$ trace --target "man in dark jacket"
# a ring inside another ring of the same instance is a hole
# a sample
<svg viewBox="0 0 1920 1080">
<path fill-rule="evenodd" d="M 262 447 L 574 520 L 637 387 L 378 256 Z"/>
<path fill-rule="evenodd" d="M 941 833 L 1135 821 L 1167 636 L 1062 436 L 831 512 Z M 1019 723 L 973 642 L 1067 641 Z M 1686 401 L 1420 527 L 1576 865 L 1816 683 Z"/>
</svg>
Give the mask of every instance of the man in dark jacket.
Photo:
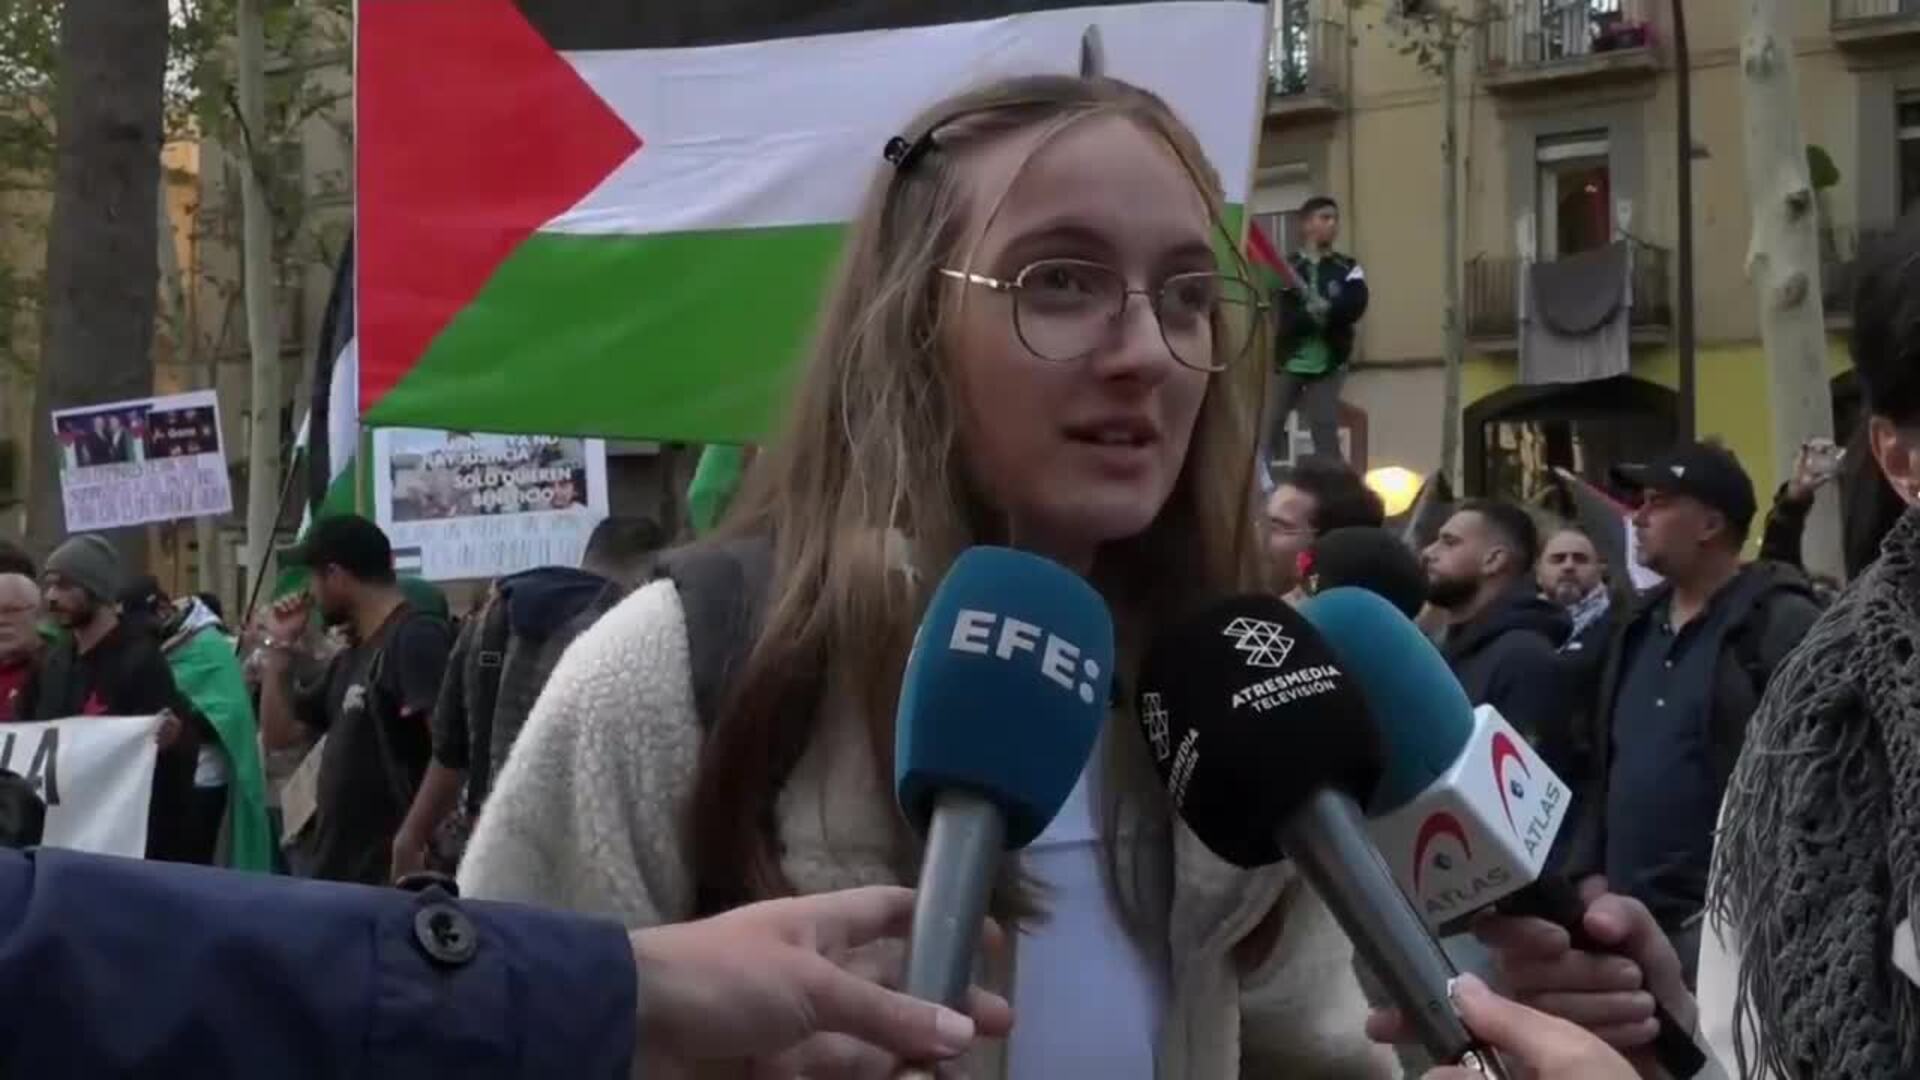
<svg viewBox="0 0 1920 1080">
<path fill-rule="evenodd" d="M 153 635 L 125 625 L 116 604 L 126 576 L 118 552 L 101 535 L 74 536 L 48 556 L 43 573 L 47 611 L 66 633 L 51 649 L 16 698 L 16 715 L 19 720 L 42 721 L 82 716 L 143 716 L 163 714 L 149 813 L 146 857 L 168 861 L 205 862 L 208 847 L 196 826 L 193 803 L 193 781 L 200 743 L 215 736 L 205 720 L 180 691 Z"/>
<path fill-rule="evenodd" d="M 499 580 L 479 614 L 465 622 L 454 644 L 432 716 L 432 760 L 394 843 L 392 873 L 395 879 L 430 866 L 430 855 L 454 865 L 492 785 L 555 666 L 569 645 L 626 594 L 664 538 L 658 524 L 645 518 L 610 517 L 600 522 L 589 539 L 579 568 L 556 566 L 534 568 Z"/>
<path fill-rule="evenodd" d="M 1498 500 L 1471 500 L 1461 504 L 1423 554 L 1431 604 L 1445 616 L 1447 625 L 1441 649 L 1473 704 L 1491 706 L 1530 739 L 1557 771 L 1564 764 L 1571 691 L 1571 670 L 1556 653 L 1567 637 L 1570 622 L 1564 612 L 1538 595 L 1533 573 L 1538 547 L 1538 531 L 1525 509 Z"/>
<path fill-rule="evenodd" d="M 1589 763 L 1575 809 L 1582 819 L 1574 860 L 1579 870 L 1604 869 L 1612 890 L 1643 901 L 1672 940 L 1692 983 L 1718 810 L 1748 725 L 1773 672 L 1815 621 L 1819 611 L 1804 576 L 1789 566 L 1765 560 L 1743 565 L 1740 555 L 1757 508 L 1751 480 L 1731 453 L 1715 444 L 1688 444 L 1650 465 L 1619 470 L 1623 483 L 1644 493 L 1632 522 L 1640 561 L 1665 579 L 1620 620 L 1601 671 L 1596 711 L 1580 746 Z"/>
<path fill-rule="evenodd" d="M 1303 248 L 1288 257 L 1292 271 L 1304 288 L 1287 288 L 1279 293 L 1279 329 L 1276 354 L 1277 377 L 1273 381 L 1268 413 L 1269 433 L 1264 464 L 1269 464 L 1287 446 L 1287 419 L 1298 407 L 1311 434 L 1314 454 L 1339 458 L 1338 415 L 1341 388 L 1354 345 L 1357 325 L 1367 310 L 1369 295 L 1365 274 L 1356 260 L 1334 250 L 1340 223 L 1340 209 L 1333 199 L 1321 195 L 1305 202 L 1300 211 Z"/>
</svg>

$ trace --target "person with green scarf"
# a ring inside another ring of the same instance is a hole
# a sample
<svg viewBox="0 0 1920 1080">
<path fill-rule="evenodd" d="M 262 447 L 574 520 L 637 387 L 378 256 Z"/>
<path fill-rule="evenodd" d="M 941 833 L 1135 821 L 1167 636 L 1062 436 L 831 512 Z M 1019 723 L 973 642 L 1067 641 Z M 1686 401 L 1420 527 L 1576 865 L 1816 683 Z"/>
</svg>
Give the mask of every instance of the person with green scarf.
<svg viewBox="0 0 1920 1080">
<path fill-rule="evenodd" d="M 203 744 L 195 771 L 193 807 L 196 818 L 204 814 L 210 831 L 218 831 L 223 841 L 216 850 L 213 863 L 237 870 L 271 872 L 274 840 L 267 818 L 264 774 L 253 707 L 232 637 L 218 618 L 199 600 L 190 596 L 171 601 L 150 576 L 137 581 L 121 595 L 123 617 L 145 625 L 157 637 L 178 689 L 209 722 L 219 740 Z"/>
</svg>

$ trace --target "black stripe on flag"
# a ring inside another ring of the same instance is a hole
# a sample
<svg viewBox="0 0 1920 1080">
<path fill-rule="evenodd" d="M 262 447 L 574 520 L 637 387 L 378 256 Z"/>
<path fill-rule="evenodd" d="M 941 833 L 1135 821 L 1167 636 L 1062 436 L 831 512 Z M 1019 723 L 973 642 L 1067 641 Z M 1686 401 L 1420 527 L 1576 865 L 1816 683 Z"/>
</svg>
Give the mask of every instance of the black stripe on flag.
<svg viewBox="0 0 1920 1080">
<path fill-rule="evenodd" d="M 1140 0 L 893 0 L 706 0 L 661 3 L 653 0 L 515 0 L 523 14 L 556 51 L 573 51 L 695 47 L 850 32 L 923 27 L 1053 10 L 1110 6 L 1135 6 Z M 1256 2 L 1260 0 L 1186 0 L 1190 2 Z"/>
<path fill-rule="evenodd" d="M 308 500 L 311 512 L 317 515 L 330 487 L 333 455 L 330 421 L 332 370 L 339 354 L 354 337 L 355 320 L 354 269 L 354 242 L 350 233 L 336 268 L 335 276 L 322 320 L 313 385 L 310 389 L 307 460 Z"/>
</svg>

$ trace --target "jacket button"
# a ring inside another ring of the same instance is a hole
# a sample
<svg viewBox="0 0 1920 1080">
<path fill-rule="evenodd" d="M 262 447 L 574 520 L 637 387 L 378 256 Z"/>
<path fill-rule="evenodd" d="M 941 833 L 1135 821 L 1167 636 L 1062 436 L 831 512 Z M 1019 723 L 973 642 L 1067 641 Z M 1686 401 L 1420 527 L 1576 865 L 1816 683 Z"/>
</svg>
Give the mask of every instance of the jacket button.
<svg viewBox="0 0 1920 1080">
<path fill-rule="evenodd" d="M 439 963 L 452 966 L 464 965 L 474 957 L 478 944 L 477 929 L 468 915 L 450 902 L 434 902 L 421 907 L 415 914 L 413 922 L 416 941 L 429 958 Z"/>
</svg>

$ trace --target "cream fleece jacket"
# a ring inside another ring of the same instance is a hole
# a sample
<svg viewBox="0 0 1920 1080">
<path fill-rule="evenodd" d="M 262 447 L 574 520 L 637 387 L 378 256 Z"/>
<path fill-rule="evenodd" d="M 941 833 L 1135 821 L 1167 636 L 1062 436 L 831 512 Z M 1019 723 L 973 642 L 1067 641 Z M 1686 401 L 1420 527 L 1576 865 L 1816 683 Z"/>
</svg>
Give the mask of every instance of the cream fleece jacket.
<svg viewBox="0 0 1920 1080">
<path fill-rule="evenodd" d="M 458 876 L 462 894 L 611 916 L 634 928 L 687 919 L 693 912 L 693 884 L 677 827 L 689 795 L 702 731 L 693 701 L 684 614 L 674 586 L 663 581 L 638 590 L 576 641 L 557 666 L 486 803 Z M 1397 1076 L 1393 1055 L 1367 1042 L 1362 1029 L 1368 1007 L 1353 971 L 1351 946 L 1324 907 L 1284 865 L 1246 873 L 1215 858 L 1182 828 L 1177 828 L 1173 854 L 1174 882 L 1169 930 L 1174 987 L 1155 1074 L 1162 1080 L 1235 1080 L 1241 1076 L 1367 1078 Z M 785 871 L 803 893 L 899 882 L 887 859 L 892 841 L 891 792 L 873 770 L 857 722 L 823 707 L 821 731 L 796 767 L 777 804 Z M 1278 944 L 1263 967 L 1243 980 L 1231 965 L 1230 948 L 1278 906 L 1284 918 Z M 1005 1076 L 1000 1047 L 985 1047 L 969 1063 L 969 1076 Z"/>
</svg>

